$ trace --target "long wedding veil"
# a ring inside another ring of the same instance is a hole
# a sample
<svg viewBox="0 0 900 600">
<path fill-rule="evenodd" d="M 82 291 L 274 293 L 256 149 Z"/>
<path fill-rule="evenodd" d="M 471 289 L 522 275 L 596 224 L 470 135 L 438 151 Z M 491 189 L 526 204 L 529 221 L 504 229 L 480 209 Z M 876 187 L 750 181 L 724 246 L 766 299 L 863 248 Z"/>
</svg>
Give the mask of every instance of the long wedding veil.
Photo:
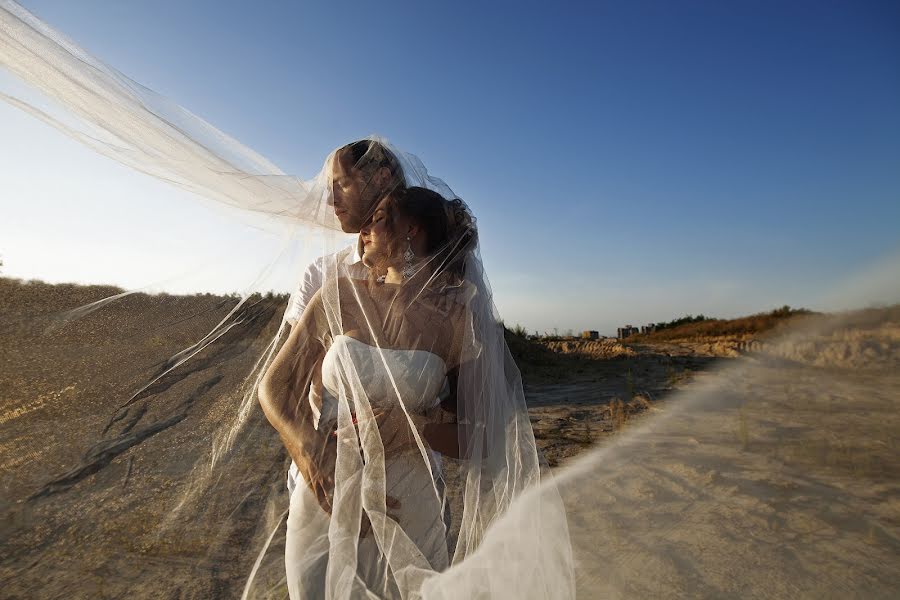
<svg viewBox="0 0 900 600">
<path fill-rule="evenodd" d="M 9 384 L 10 397 L 24 399 L 0 423 L 5 441 L 33 441 L 40 422 L 14 431 L 15 418 L 54 398 L 67 404 L 116 402 L 100 419 L 79 412 L 75 420 L 97 436 L 74 465 L 58 458 L 85 444 L 62 436 L 48 451 L 10 462 L 0 579 L 13 596 L 114 596 L 119 594 L 284 597 L 297 580 L 312 581 L 326 597 L 514 598 L 740 596 L 745 597 L 890 597 L 900 582 L 900 461 L 897 450 L 900 415 L 900 313 L 893 307 L 831 317 L 811 317 L 649 413 L 607 443 L 550 475 L 540 457 L 523 390 L 478 252 L 476 221 L 452 190 L 412 156 L 375 137 L 355 165 L 390 158 L 405 187 L 439 195 L 448 211 L 437 218 L 446 234 L 399 289 L 354 271 L 355 236 L 343 235 L 330 197 L 336 152 L 326 158 L 318 175 L 296 178 L 189 112 L 97 60 L 12 1 L 0 0 L 0 64 L 28 87 L 3 83 L 2 98 L 100 153 L 276 230 L 284 224 L 317 248 L 321 281 L 295 325 L 289 327 L 278 300 L 251 293 L 224 305 L 214 298 L 191 304 L 173 297 L 148 306 L 136 295 L 85 292 L 78 310 L 65 305 L 37 318 L 22 307 L 5 327 L 23 341 L 24 352 L 4 354 L 24 379 Z M 301 484 L 288 509 L 283 446 L 258 407 L 259 386 L 284 345 L 293 343 L 298 357 L 292 373 L 297 412 L 316 406 L 321 433 L 334 448 L 335 485 L 328 518 L 298 523 L 297 514 L 317 514 L 317 498 Z M 456 425 L 462 459 L 437 458 L 421 433 L 427 424 Z M 50 334 L 59 367 L 47 375 L 29 371 L 29 349 L 46 343 Z M 406 442 L 399 453 L 377 423 L 384 413 Z M 92 341 L 100 332 L 122 345 L 116 362 Z M 453 372 L 453 390 L 435 388 L 433 373 Z M 160 324 L 159 340 L 140 328 L 136 315 Z M 32 401 L 28 395 L 44 380 L 55 382 Z M 70 412 L 47 413 L 64 430 Z M 539 437 L 559 423 L 535 421 Z M 883 268 L 896 274 L 896 259 Z"/>
</svg>

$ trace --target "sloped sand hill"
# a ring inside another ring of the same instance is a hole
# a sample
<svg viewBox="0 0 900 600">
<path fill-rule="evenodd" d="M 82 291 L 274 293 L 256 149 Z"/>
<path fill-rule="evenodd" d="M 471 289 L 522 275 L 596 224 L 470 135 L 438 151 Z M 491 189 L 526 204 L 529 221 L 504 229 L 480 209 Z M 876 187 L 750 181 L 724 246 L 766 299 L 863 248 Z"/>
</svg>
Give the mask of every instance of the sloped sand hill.
<svg viewBox="0 0 900 600">
<path fill-rule="evenodd" d="M 4 597 L 23 598 L 85 597 L 229 597 L 240 589 L 254 559 L 245 550 L 261 528 L 260 517 L 270 490 L 281 484 L 285 459 L 279 440 L 260 414 L 253 414 L 244 433 L 242 452 L 229 462 L 229 473 L 258 491 L 241 502 L 247 514 L 214 504 L 216 493 L 196 526 L 158 528 L 173 510 L 193 475 L 197 460 L 208 455 L 214 434 L 239 406 L 243 380 L 262 351 L 264 341 L 274 336 L 284 306 L 281 301 L 260 299 L 241 307 L 236 326 L 205 350 L 142 393 L 134 394 L 166 367 L 168 358 L 203 338 L 236 304 L 236 299 L 210 296 L 183 297 L 134 295 L 116 301 L 80 319 L 64 322 L 65 311 L 117 292 L 111 288 L 25 284 L 0 279 L 0 463 L 2 467 L 2 557 L 0 579 Z"/>
<path fill-rule="evenodd" d="M 66 311 L 117 293 L 113 288 L 51 285 L 0 279 L 0 499 L 0 588 L 8 598 L 198 598 L 239 597 L 259 549 L 274 530 L 273 542 L 261 566 L 260 581 L 277 581 L 282 549 L 277 524 L 288 503 L 283 481 L 287 457 L 278 438 L 253 403 L 230 448 L 220 446 L 246 395 L 245 379 L 279 326 L 285 299 L 256 297 L 242 304 L 218 339 L 180 366 L 171 358 L 205 337 L 236 305 L 238 299 L 205 295 L 187 297 L 130 295 L 72 321 Z M 510 345 L 522 369 L 535 435 L 551 467 L 563 465 L 667 408 L 666 398 L 675 391 L 703 381 L 720 359 L 678 344 L 632 345 L 626 351 L 585 355 L 511 338 Z M 897 365 L 896 322 L 874 317 L 822 331 L 814 349 L 775 352 L 752 360 L 779 361 L 773 389 L 789 399 L 791 378 L 784 365 L 813 370 L 824 353 L 857 369 L 873 365 L 888 370 Z M 636 597 L 648 590 L 637 585 L 621 589 Z M 852 385 L 844 391 L 844 407 L 854 402 Z M 882 466 L 881 454 L 869 453 L 869 461 Z M 207 468 L 213 455 L 222 457 L 216 469 Z M 796 452 L 817 456 L 818 446 Z"/>
</svg>

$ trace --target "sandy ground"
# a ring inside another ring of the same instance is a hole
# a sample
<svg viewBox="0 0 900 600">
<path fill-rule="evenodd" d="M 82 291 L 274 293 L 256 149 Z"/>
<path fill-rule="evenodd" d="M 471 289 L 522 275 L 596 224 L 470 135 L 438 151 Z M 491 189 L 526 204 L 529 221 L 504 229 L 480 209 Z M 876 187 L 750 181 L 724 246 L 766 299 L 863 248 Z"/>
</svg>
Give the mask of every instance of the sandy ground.
<svg viewBox="0 0 900 600">
<path fill-rule="evenodd" d="M 535 433 L 550 460 L 558 462 L 553 485 L 527 497 L 496 523 L 483 545 L 495 551 L 441 577 L 439 585 L 451 597 L 523 597 L 553 581 L 564 581 L 562 557 L 571 549 L 578 598 L 895 598 L 900 584 L 900 329 L 895 308 L 824 318 L 755 346 L 757 351 L 729 360 L 708 359 L 712 349 L 741 356 L 728 341 L 685 341 L 664 345 L 630 346 L 630 353 L 567 341 L 569 351 L 605 355 L 591 365 L 573 360 L 568 370 L 573 380 L 529 384 Z M 566 508 L 563 520 L 552 510 L 558 497 Z M 541 565 L 536 569 L 517 569 L 520 564 Z"/>
<path fill-rule="evenodd" d="M 522 367 L 535 436 L 550 467 L 561 474 L 560 489 L 570 515 L 581 597 L 877 597 L 900 584 L 900 523 L 897 337 L 894 329 L 861 339 L 860 353 L 877 347 L 878 357 L 858 360 L 858 353 L 841 350 L 835 360 L 856 360 L 853 370 L 813 364 L 802 355 L 719 359 L 682 344 L 636 346 L 599 356 L 554 352 L 556 359 L 535 355 L 544 369 Z M 279 518 L 288 505 L 283 480 L 287 458 L 279 441 L 258 410 L 250 411 L 220 470 L 207 470 L 215 436 L 232 422 L 245 394 L 242 383 L 280 321 L 280 303 L 263 299 L 241 309 L 239 326 L 136 397 L 134 392 L 168 365 L 167 358 L 203 337 L 235 303 L 218 297 L 128 297 L 71 323 L 60 322 L 61 311 L 106 296 L 110 290 L 53 286 L 20 287 L 0 280 L 0 463 L 2 467 L 0 598 L 219 598 L 238 597 L 264 538 L 277 531 L 259 577 L 277 580 L 283 538 L 277 534 Z M 741 364 L 723 379 L 716 370 Z M 718 392 L 699 394 L 708 381 Z M 689 399 L 671 399 L 686 388 Z"/>
<path fill-rule="evenodd" d="M 187 486 L 202 474 L 215 433 L 232 420 L 241 401 L 243 380 L 264 348 L 257 340 L 271 338 L 280 319 L 281 304 L 265 301 L 242 309 L 239 326 L 139 396 L 132 395 L 167 365 L 167 358 L 203 338 L 236 302 L 215 297 L 127 297 L 72 323 L 61 323 L 62 311 L 104 297 L 110 290 L 38 286 L 24 289 L 5 284 L 0 289 L 0 462 L 2 469 L 0 596 L 9 598 L 228 597 L 238 594 L 255 557 L 245 549 L 264 535 L 267 500 L 282 489 L 285 458 L 280 441 L 258 411 L 252 414 L 229 461 L 226 477 L 241 482 L 236 500 L 221 483 L 209 497 L 191 497 Z M 182 523 L 178 514 L 193 514 L 193 523 Z M 175 509 L 187 499 L 189 509 L 176 514 Z"/>
<path fill-rule="evenodd" d="M 579 562 L 594 567 L 581 569 L 580 590 L 583 597 L 893 598 L 900 581 L 900 377 L 897 372 L 838 371 L 776 361 L 750 361 L 727 368 L 672 400 L 662 414 L 626 430 L 583 463 L 581 476 L 570 476 L 561 484 Z"/>
</svg>

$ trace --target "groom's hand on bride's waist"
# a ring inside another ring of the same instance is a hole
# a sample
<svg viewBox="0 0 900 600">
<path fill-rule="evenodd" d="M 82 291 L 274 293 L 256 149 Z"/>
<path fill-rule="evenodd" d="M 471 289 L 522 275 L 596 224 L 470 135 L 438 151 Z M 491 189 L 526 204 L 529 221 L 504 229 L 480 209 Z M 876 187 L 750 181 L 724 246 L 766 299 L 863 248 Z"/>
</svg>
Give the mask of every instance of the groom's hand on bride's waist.
<svg viewBox="0 0 900 600">
<path fill-rule="evenodd" d="M 302 449 L 300 460 L 295 459 L 299 472 L 317 499 L 324 511 L 330 514 L 332 509 L 336 451 L 336 445 L 334 439 L 329 436 L 320 435 L 317 443 L 308 445 Z"/>
<path fill-rule="evenodd" d="M 409 417 L 403 408 L 397 405 L 386 408 L 376 409 L 373 413 L 386 454 L 392 454 L 418 448 L 418 443 L 412 427 L 420 428 L 414 417 Z"/>
<path fill-rule="evenodd" d="M 416 422 L 417 417 L 413 416 L 412 427 L 409 418 L 401 406 L 393 406 L 387 408 L 373 407 L 372 416 L 385 452 L 389 455 L 412 449 L 419 448 L 413 430 L 413 426 L 419 428 L 420 424 Z M 361 436 L 360 425 L 361 417 L 351 413 L 351 423 L 343 432 L 339 425 L 329 434 L 333 440 L 338 440 L 344 443 L 362 443 L 363 447 L 366 443 Z M 364 453 L 365 448 L 360 446 L 360 451 Z M 354 431 L 350 431 L 351 427 Z"/>
</svg>

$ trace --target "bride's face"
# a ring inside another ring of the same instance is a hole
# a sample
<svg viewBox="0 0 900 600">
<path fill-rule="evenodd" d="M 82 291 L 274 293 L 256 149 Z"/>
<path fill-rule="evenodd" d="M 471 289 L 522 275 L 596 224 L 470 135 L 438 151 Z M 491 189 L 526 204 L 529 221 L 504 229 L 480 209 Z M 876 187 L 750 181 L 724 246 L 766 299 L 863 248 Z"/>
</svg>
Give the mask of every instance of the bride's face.
<svg viewBox="0 0 900 600">
<path fill-rule="evenodd" d="M 396 266 L 399 262 L 400 253 L 398 250 L 403 232 L 409 229 L 408 219 L 402 215 L 394 215 L 389 219 L 387 204 L 389 197 L 385 197 L 376 207 L 371 219 L 360 229 L 360 237 L 363 251 L 362 256 L 363 262 L 370 267 L 381 267 Z"/>
</svg>

